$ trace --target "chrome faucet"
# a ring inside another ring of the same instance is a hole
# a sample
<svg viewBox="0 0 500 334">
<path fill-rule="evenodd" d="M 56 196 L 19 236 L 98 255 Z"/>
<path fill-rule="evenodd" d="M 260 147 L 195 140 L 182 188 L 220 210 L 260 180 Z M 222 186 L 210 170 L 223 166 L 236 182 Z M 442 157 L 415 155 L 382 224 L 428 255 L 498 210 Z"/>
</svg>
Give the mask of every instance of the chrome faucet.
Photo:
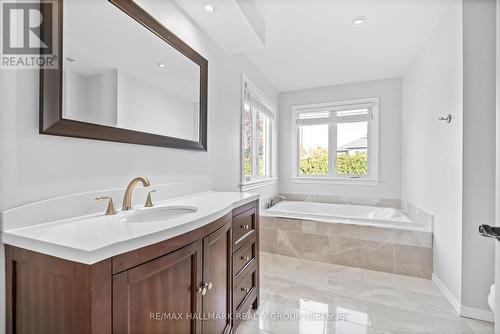
<svg viewBox="0 0 500 334">
<path fill-rule="evenodd" d="M 150 185 L 150 180 L 145 177 L 135 177 L 129 184 L 125 192 L 123 201 L 122 210 L 128 210 L 132 209 L 132 196 L 135 186 L 140 182 L 142 183 L 144 187 L 149 187 Z"/>
<path fill-rule="evenodd" d="M 277 195 L 273 197 L 272 197 L 269 204 L 268 208 L 270 208 L 276 204 L 280 201 L 282 200 L 286 200 L 286 197 L 281 195 Z"/>
</svg>

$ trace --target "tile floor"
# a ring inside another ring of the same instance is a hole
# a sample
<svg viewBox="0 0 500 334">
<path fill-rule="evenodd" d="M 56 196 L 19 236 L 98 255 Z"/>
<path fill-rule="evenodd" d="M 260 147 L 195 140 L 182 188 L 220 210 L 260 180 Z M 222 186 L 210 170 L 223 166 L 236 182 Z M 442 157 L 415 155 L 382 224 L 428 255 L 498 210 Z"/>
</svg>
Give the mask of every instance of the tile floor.
<svg viewBox="0 0 500 334">
<path fill-rule="evenodd" d="M 424 333 L 455 334 L 459 333 L 482 334 L 493 333 L 493 324 L 459 317 L 430 280 L 367 270 L 293 258 L 280 255 L 261 252 L 261 304 L 259 310 L 250 314 L 248 319 L 242 322 L 235 334 L 268 334 L 272 333 L 279 334 L 331 334 Z"/>
</svg>

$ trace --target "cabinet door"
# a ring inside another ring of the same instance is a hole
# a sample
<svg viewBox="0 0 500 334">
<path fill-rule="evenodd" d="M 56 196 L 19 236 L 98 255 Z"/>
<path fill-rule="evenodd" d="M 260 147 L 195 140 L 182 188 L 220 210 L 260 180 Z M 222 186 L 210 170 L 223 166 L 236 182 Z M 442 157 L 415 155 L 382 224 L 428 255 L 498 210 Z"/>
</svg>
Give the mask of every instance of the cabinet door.
<svg viewBox="0 0 500 334">
<path fill-rule="evenodd" d="M 114 275 L 113 280 L 113 333 L 159 333 L 166 334 L 201 333 L 201 322 L 194 316 L 201 313 L 202 295 L 196 291 L 202 282 L 202 245 L 200 240 L 172 253 L 121 273 Z"/>
<path fill-rule="evenodd" d="M 231 275 L 232 252 L 231 229 L 231 221 L 224 226 L 203 239 L 203 264 L 203 281 L 209 288 L 203 299 L 203 312 L 205 319 L 203 322 L 203 333 L 208 334 L 214 334 L 229 333 L 231 329 L 231 322 L 229 318 L 231 311 L 232 280 Z"/>
</svg>

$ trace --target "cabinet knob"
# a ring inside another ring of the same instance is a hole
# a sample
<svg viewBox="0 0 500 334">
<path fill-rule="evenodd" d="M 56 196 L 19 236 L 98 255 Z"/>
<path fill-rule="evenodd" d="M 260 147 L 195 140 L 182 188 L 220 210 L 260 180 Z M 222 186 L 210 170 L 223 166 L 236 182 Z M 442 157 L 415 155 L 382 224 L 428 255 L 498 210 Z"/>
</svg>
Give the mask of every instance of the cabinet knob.
<svg viewBox="0 0 500 334">
<path fill-rule="evenodd" d="M 240 227 L 246 230 L 249 230 L 250 228 L 251 227 L 247 224 L 243 225 L 240 225 Z"/>
<path fill-rule="evenodd" d="M 247 294 L 250 290 L 250 288 L 246 287 L 242 287 L 241 290 L 242 291 L 246 292 Z"/>
<path fill-rule="evenodd" d="M 197 292 L 201 294 L 203 296 L 205 296 L 208 291 L 212 289 L 213 285 L 212 282 L 207 282 L 209 283 L 202 283 L 200 287 L 198 288 Z"/>
<path fill-rule="evenodd" d="M 250 261 L 251 257 L 249 256 L 242 256 L 241 259 L 246 261 L 246 262 Z"/>
<path fill-rule="evenodd" d="M 208 290 L 204 287 L 199 287 L 197 291 L 197 292 L 203 296 L 206 295 L 207 291 Z"/>
</svg>

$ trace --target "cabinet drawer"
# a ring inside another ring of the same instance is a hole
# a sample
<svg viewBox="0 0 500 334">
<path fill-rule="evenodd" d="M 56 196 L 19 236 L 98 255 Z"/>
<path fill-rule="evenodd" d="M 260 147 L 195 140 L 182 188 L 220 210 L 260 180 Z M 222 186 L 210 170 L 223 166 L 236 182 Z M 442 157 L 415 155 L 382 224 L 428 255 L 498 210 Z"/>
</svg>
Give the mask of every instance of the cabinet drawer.
<svg viewBox="0 0 500 334">
<path fill-rule="evenodd" d="M 234 217 L 233 218 L 233 251 L 238 250 L 242 245 L 256 234 L 257 214 L 257 208 L 254 207 Z"/>
<path fill-rule="evenodd" d="M 242 246 L 233 256 L 233 276 L 235 280 L 242 275 L 244 275 L 246 270 L 253 266 L 253 264 L 256 260 L 256 247 L 255 236 Z"/>
<path fill-rule="evenodd" d="M 256 286 L 256 279 L 257 279 L 255 269 L 253 271 L 247 274 L 236 286 L 233 291 L 233 297 L 235 309 L 237 309 L 244 303 L 246 298 L 253 292 Z"/>
</svg>

